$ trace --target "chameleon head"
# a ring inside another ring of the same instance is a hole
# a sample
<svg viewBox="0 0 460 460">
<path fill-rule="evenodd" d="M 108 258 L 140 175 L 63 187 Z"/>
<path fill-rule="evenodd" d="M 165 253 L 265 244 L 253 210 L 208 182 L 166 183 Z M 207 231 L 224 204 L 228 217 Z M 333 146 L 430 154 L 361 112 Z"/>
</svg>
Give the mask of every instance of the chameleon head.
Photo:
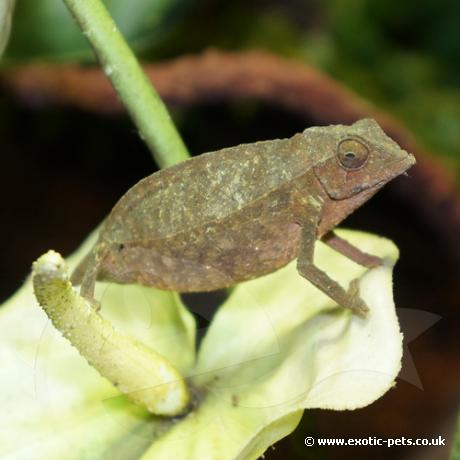
<svg viewBox="0 0 460 460">
<path fill-rule="evenodd" d="M 415 158 L 404 150 L 395 142 L 387 136 L 375 121 L 371 119 L 363 119 L 350 126 L 339 125 L 323 132 L 323 151 L 320 159 L 314 167 L 315 173 L 327 195 L 333 200 L 345 200 L 363 192 L 367 193 L 380 188 L 390 180 L 404 172 L 415 163 Z"/>
</svg>

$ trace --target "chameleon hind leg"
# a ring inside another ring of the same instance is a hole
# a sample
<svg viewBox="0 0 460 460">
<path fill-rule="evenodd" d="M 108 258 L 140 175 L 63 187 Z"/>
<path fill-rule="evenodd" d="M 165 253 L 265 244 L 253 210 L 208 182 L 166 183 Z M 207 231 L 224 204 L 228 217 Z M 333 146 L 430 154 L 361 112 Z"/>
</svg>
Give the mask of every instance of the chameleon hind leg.
<svg viewBox="0 0 460 460">
<path fill-rule="evenodd" d="M 95 284 L 102 266 L 103 257 L 104 255 L 99 252 L 91 251 L 76 268 L 71 277 L 71 282 L 74 284 L 80 284 L 80 295 L 92 305 L 94 309 L 98 311 L 100 308 L 100 303 L 94 298 Z"/>
</svg>

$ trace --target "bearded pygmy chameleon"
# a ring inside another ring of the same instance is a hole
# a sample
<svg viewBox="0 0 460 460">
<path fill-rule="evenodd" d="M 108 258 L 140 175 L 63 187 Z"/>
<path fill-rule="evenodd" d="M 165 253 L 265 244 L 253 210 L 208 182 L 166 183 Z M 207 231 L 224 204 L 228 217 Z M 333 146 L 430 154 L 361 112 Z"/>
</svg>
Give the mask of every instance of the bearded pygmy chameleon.
<svg viewBox="0 0 460 460">
<path fill-rule="evenodd" d="M 414 157 L 403 150 L 385 134 L 374 120 L 364 119 L 349 126 L 339 125 L 309 128 L 291 138 L 245 144 L 200 155 L 146 177 L 131 188 L 117 203 L 103 224 L 95 246 L 77 268 L 72 277 L 73 284 L 81 284 L 81 294 L 95 305 L 94 292 L 96 279 L 124 283 L 136 283 L 179 292 L 209 291 L 227 287 L 274 271 L 297 257 L 297 269 L 300 274 L 340 305 L 364 315 L 368 309 L 359 295 L 357 280 L 351 283 L 347 291 L 313 263 L 315 239 L 320 239 L 333 248 L 361 265 L 373 267 L 381 263 L 381 259 L 365 253 L 334 234 L 332 229 L 389 181 L 404 172 L 415 163 Z"/>
</svg>

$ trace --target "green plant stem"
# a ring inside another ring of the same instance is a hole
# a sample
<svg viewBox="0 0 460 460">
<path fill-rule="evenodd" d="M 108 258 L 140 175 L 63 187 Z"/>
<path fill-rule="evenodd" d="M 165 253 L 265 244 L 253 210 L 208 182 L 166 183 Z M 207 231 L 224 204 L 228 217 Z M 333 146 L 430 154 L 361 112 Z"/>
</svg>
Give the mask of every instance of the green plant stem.
<svg viewBox="0 0 460 460">
<path fill-rule="evenodd" d="M 165 106 L 149 80 L 105 7 L 100 0 L 63 0 L 77 21 L 84 34 L 92 46 L 106 74 L 129 113 L 138 129 L 141 137 L 148 145 L 158 165 L 163 168 L 179 162 L 189 157 L 187 150 Z"/>
<path fill-rule="evenodd" d="M 114 384 L 128 399 L 154 414 L 168 416 L 176 416 L 182 414 L 187 410 L 190 400 L 190 394 L 184 379 L 168 360 L 150 348 L 130 337 L 114 329 L 110 323 L 99 315 L 73 288 L 69 280 L 68 270 L 62 257 L 54 251 L 50 251 L 38 259 L 33 265 L 33 285 L 36 298 L 54 325 L 63 335 L 98 372 Z"/>
</svg>

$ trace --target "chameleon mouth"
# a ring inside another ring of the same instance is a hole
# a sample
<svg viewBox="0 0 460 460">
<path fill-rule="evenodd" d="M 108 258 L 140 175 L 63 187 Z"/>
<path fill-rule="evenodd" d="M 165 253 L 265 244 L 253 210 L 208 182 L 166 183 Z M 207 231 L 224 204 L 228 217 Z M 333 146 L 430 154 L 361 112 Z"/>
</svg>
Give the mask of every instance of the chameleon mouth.
<svg viewBox="0 0 460 460">
<path fill-rule="evenodd" d="M 404 174 L 409 168 L 415 164 L 415 159 L 413 155 L 407 154 L 405 158 L 399 159 L 394 161 L 387 165 L 383 175 L 382 179 L 377 182 L 373 184 L 366 184 L 355 186 L 351 191 L 353 196 L 359 195 L 364 193 L 367 200 L 371 196 L 377 191 L 393 179 L 399 176 Z M 349 195 L 348 197 L 341 198 L 331 197 L 338 200 L 350 198 Z"/>
<path fill-rule="evenodd" d="M 415 157 L 411 154 L 407 153 L 405 157 L 401 159 L 395 161 L 389 164 L 386 169 L 385 173 L 385 177 L 380 181 L 370 188 L 379 188 L 400 175 L 405 174 L 407 170 L 413 166 L 416 162 Z"/>
<path fill-rule="evenodd" d="M 368 175 L 364 172 L 360 171 L 351 171 L 347 173 L 345 178 L 341 181 L 340 177 L 331 179 L 327 174 L 325 178 L 321 176 L 321 172 L 313 168 L 314 173 L 322 188 L 331 200 L 338 201 L 350 199 L 352 197 L 356 197 L 357 202 L 362 202 L 357 196 L 361 196 L 361 198 L 369 197 L 378 190 L 393 179 L 402 174 L 412 166 L 414 165 L 416 161 L 414 156 L 401 149 L 397 154 L 397 158 L 383 166 L 378 172 L 380 177 L 376 178 Z M 348 175 L 351 174 L 354 180 Z"/>
</svg>

